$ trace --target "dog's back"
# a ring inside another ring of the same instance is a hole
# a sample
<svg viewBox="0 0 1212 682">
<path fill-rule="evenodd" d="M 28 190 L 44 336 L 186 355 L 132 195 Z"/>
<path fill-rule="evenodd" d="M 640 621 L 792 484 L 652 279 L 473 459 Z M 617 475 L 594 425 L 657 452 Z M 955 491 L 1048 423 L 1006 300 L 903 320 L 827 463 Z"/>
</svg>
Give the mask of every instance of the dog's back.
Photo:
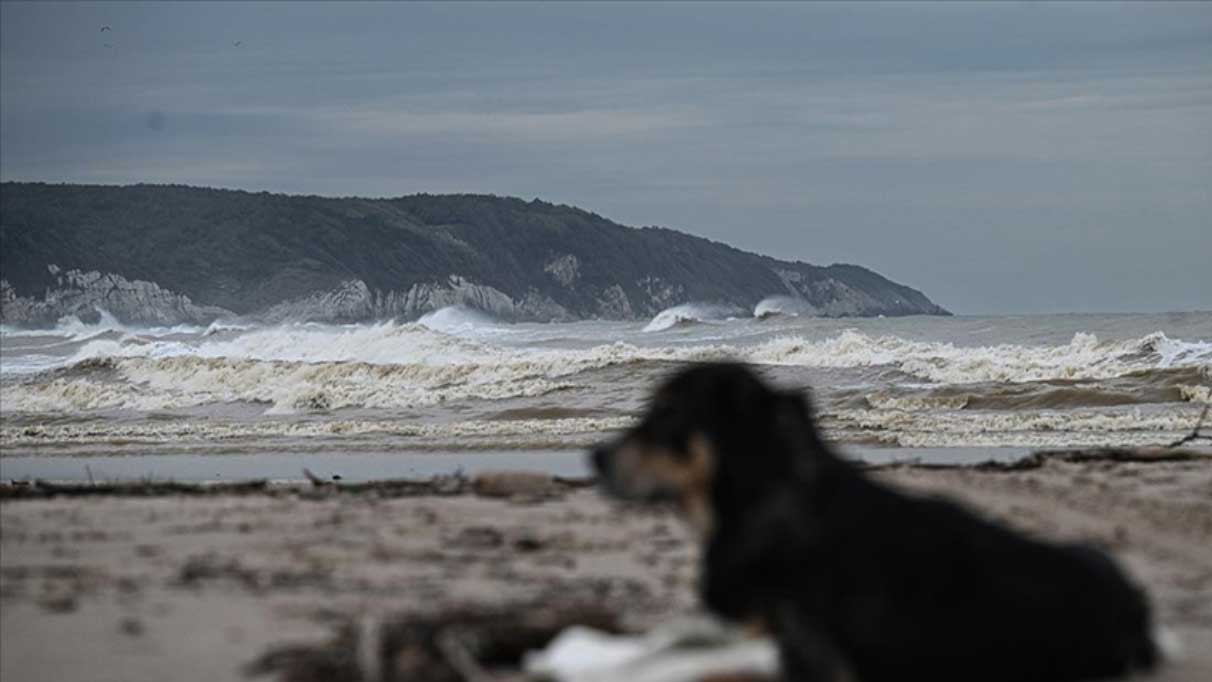
<svg viewBox="0 0 1212 682">
<path fill-rule="evenodd" d="M 769 592 L 770 604 L 762 607 L 776 622 L 774 628 L 814 639 L 825 635 L 859 680 L 870 682 L 916 678 L 935 680 L 1078 680 L 1114 676 L 1152 667 L 1156 659 L 1149 608 L 1144 596 L 1103 552 L 1087 545 L 1046 543 L 994 524 L 947 500 L 910 496 L 870 480 L 862 471 L 828 453 L 824 462 L 818 454 L 809 477 L 785 481 L 786 497 L 774 513 L 788 515 L 783 522 L 758 513 L 750 516 L 762 527 L 748 527 L 747 534 L 775 534 L 751 551 L 770 552 L 768 557 L 753 556 L 749 563 L 753 590 Z M 820 642 L 785 642 L 790 658 L 798 651 L 819 651 Z M 797 607 L 788 616 L 787 600 Z"/>
<path fill-rule="evenodd" d="M 825 538 L 802 546 L 804 565 L 812 575 L 794 594 L 804 613 L 816 613 L 862 681 L 902 679 L 909 670 L 936 680 L 1065 680 L 1104 677 L 1152 666 L 1154 659 L 1149 612 L 1143 596 L 1104 554 L 1087 546 L 1050 544 L 1031 539 L 986 521 L 947 501 L 910 497 L 864 481 L 863 493 L 830 509 Z"/>
</svg>

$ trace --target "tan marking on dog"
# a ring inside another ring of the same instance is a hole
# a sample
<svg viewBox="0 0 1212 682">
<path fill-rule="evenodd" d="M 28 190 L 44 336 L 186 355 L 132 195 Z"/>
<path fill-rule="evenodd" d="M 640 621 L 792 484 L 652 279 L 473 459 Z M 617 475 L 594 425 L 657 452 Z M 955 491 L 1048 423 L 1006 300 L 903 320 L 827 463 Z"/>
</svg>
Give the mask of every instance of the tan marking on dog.
<svg viewBox="0 0 1212 682">
<path fill-rule="evenodd" d="M 663 448 L 644 447 L 640 444 L 625 444 L 615 452 L 615 465 L 623 484 L 638 493 L 660 489 L 671 491 L 685 519 L 703 540 L 709 537 L 714 527 L 711 493 L 716 467 L 716 453 L 709 440 L 702 434 L 695 434 L 690 438 L 687 453 L 676 453 Z"/>
<path fill-rule="evenodd" d="M 764 617 L 757 616 L 745 621 L 740 624 L 740 631 L 743 637 L 750 638 L 762 638 L 770 635 L 771 631 Z"/>
<path fill-rule="evenodd" d="M 685 468 L 685 483 L 680 501 L 683 512 L 691 525 L 704 540 L 710 536 L 714 528 L 714 516 L 711 495 L 717 462 L 715 449 L 704 435 L 697 433 L 692 435 L 688 443 L 688 459 Z"/>
<path fill-rule="evenodd" d="M 682 468 L 675 453 L 660 448 L 648 447 L 639 443 L 625 443 L 614 451 L 612 466 L 617 483 L 631 494 L 643 497 L 658 491 L 676 498 L 681 496 L 685 478 L 682 473 Z"/>
</svg>

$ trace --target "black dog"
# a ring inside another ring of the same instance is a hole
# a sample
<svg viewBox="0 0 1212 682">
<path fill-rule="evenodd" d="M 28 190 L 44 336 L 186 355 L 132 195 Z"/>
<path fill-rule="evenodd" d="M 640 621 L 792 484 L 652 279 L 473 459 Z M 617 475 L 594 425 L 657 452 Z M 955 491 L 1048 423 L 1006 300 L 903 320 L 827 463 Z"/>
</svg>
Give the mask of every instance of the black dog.
<svg viewBox="0 0 1212 682">
<path fill-rule="evenodd" d="M 837 456 L 818 434 L 804 396 L 768 388 L 750 369 L 738 364 L 707 364 L 681 371 L 656 391 L 647 414 L 634 428 L 592 455 L 606 491 L 624 499 L 676 502 L 706 543 L 700 594 L 707 608 L 726 618 L 761 625 L 779 640 L 785 678 L 796 681 L 845 679 L 947 682 L 1077 680 L 1114 676 L 1152 667 L 1157 659 L 1147 600 L 1108 556 L 1090 546 L 1042 542 L 987 521 L 949 501 L 908 495 L 869 479 L 860 469 Z"/>
</svg>

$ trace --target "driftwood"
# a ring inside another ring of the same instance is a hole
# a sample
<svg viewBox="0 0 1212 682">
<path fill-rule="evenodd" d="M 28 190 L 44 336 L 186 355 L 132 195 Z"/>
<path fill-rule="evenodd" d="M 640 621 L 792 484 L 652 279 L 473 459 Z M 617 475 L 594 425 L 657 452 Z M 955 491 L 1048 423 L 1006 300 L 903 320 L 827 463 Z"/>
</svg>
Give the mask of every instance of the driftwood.
<svg viewBox="0 0 1212 682">
<path fill-rule="evenodd" d="M 1157 463 L 1196 460 L 1209 456 L 1194 450 L 1182 449 L 1178 446 L 1190 441 L 1184 440 L 1162 447 L 1100 447 L 1036 451 L 1020 458 L 1008 461 L 989 460 L 973 464 L 961 463 L 929 463 L 915 459 L 895 462 L 865 465 L 866 469 L 875 471 L 905 469 L 934 470 L 966 470 L 997 473 L 1025 471 L 1038 469 L 1053 461 L 1074 463 L 1097 462 L 1136 463 Z M 1198 436 L 1203 439 L 1210 436 Z"/>
<path fill-rule="evenodd" d="M 335 476 L 333 480 L 326 480 L 314 474 L 309 468 L 303 468 L 302 471 L 306 479 L 311 483 L 313 487 L 320 488 L 324 488 L 331 487 L 335 485 L 334 481 L 340 478 Z"/>
<path fill-rule="evenodd" d="M 1200 431 L 1212 405 L 1206 405 L 1190 434 L 1169 444 L 1168 447 L 1178 447 L 1187 443 L 1203 439 L 1212 441 L 1212 435 L 1201 435 Z"/>
<path fill-rule="evenodd" d="M 280 682 L 409 682 L 420 679 L 429 682 L 494 682 L 520 679 L 520 661 L 526 652 L 544 647 L 559 632 L 572 625 L 584 625 L 609 632 L 621 631 L 616 613 L 593 604 L 551 605 L 555 598 L 503 607 L 468 607 L 451 609 L 439 614 L 403 614 L 380 621 L 344 622 L 336 625 L 332 640 L 314 645 L 289 645 L 272 649 L 243 668 L 247 676 L 270 675 Z"/>
<path fill-rule="evenodd" d="M 100 483 L 94 481 L 86 483 L 61 483 L 50 481 L 36 480 L 31 482 L 17 481 L 0 483 L 0 499 L 68 497 L 125 496 L 131 497 L 239 495 L 261 493 L 271 490 L 266 480 L 256 480 L 227 483 L 187 483 L 167 481 L 143 481 Z"/>
<path fill-rule="evenodd" d="M 184 482 L 149 480 L 104 482 L 61 482 L 41 480 L 25 481 L 0 481 L 0 500 L 60 497 L 108 496 L 131 497 L 244 495 L 298 496 L 307 499 L 318 499 L 339 495 L 366 495 L 388 498 L 426 496 L 453 496 L 473 494 L 502 497 L 556 497 L 570 491 L 595 485 L 595 480 L 586 478 L 546 477 L 542 495 L 536 495 L 523 487 L 513 491 L 506 486 L 496 485 L 501 490 L 491 489 L 493 473 L 470 476 L 460 473 L 435 476 L 423 479 L 389 479 L 360 482 L 345 482 L 336 477 L 329 481 L 304 468 L 304 482 L 270 482 L 263 479 L 231 482 Z"/>
</svg>

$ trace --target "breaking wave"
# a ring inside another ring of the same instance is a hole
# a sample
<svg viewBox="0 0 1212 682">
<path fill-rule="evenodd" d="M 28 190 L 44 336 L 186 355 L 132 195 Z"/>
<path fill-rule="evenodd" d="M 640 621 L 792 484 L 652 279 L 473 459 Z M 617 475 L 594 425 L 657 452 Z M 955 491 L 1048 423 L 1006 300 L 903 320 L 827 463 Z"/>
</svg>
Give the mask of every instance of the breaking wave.
<svg viewBox="0 0 1212 682">
<path fill-rule="evenodd" d="M 241 324 L 236 321 L 216 319 L 208 326 L 202 334 L 204 336 L 210 336 L 225 332 L 232 332 L 245 331 L 251 329 L 253 325 L 245 324 Z"/>
<path fill-rule="evenodd" d="M 34 337 L 48 337 L 57 338 L 67 341 L 80 341 L 97 337 L 110 332 L 129 332 L 128 328 L 106 311 L 98 309 L 99 318 L 96 323 L 85 323 L 77 316 L 71 315 L 60 318 L 54 328 L 42 329 L 31 329 L 11 327 L 6 325 L 0 327 L 0 338 L 11 339 L 18 339 Z"/>
<path fill-rule="evenodd" d="M 702 303 L 688 303 L 669 308 L 658 313 L 644 328 L 643 332 L 655 332 L 664 331 L 675 327 L 684 326 L 710 321 L 724 320 L 737 312 L 734 308 L 718 304 Z"/>
<path fill-rule="evenodd" d="M 810 315 L 815 312 L 812 306 L 805 301 L 787 296 L 770 296 L 759 302 L 754 308 L 753 317 L 759 319 L 765 319 L 778 316 L 789 316 Z"/>
<path fill-rule="evenodd" d="M 848 329 L 835 337 L 821 341 L 808 341 L 800 337 L 785 337 L 772 340 L 753 349 L 746 357 L 755 362 L 837 368 L 890 365 L 909 375 L 936 383 L 961 384 L 984 382 L 1016 382 L 1110 378 L 1145 369 L 1212 364 L 1212 343 L 1171 340 L 1160 331 L 1138 339 L 1100 343 L 1093 334 L 1077 333 L 1067 345 L 1029 346 L 1010 344 L 976 347 L 965 347 L 947 343 L 908 340 L 894 336 L 872 336 Z"/>
<path fill-rule="evenodd" d="M 95 308 L 99 320 L 92 323 L 82 321 L 77 315 L 70 315 L 60 318 L 54 327 L 45 329 L 15 327 L 7 325 L 0 325 L 0 337 L 7 338 L 38 337 L 58 337 L 78 341 L 96 337 L 111 332 L 130 333 L 151 336 L 186 335 L 201 333 L 203 328 L 193 325 L 182 324 L 171 326 L 129 326 L 119 321 L 109 312 L 101 308 Z"/>
<path fill-rule="evenodd" d="M 496 328 L 501 324 L 484 312 L 460 305 L 455 305 L 442 308 L 424 315 L 418 320 L 417 324 L 433 331 L 455 335 L 459 335 Z"/>
<path fill-rule="evenodd" d="M 226 402 L 264 403 L 271 412 L 373 408 L 406 408 L 458 401 L 532 397 L 587 384 L 593 377 L 578 377 L 582 372 L 620 365 L 735 359 L 761 364 L 818 368 L 888 368 L 923 384 L 924 389 L 865 391 L 863 407 L 887 410 L 1036 409 L 1149 402 L 1209 402 L 1212 343 L 1174 340 L 1159 332 L 1131 340 L 1101 342 L 1092 334 L 1076 333 L 1068 344 L 965 346 L 847 330 L 819 341 L 793 335 L 746 343 L 614 342 L 575 348 L 543 348 L 512 346 L 435 330 L 430 325 L 450 330 L 492 321 L 454 308 L 417 323 L 336 326 L 301 324 L 183 337 L 111 331 L 86 339 L 54 369 L 45 369 L 54 359 L 39 359 L 41 373 L 5 384 L 4 411 L 49 412 L 108 409 L 156 410 Z M 665 320 L 708 315 L 704 309 L 669 309 Z"/>
</svg>

